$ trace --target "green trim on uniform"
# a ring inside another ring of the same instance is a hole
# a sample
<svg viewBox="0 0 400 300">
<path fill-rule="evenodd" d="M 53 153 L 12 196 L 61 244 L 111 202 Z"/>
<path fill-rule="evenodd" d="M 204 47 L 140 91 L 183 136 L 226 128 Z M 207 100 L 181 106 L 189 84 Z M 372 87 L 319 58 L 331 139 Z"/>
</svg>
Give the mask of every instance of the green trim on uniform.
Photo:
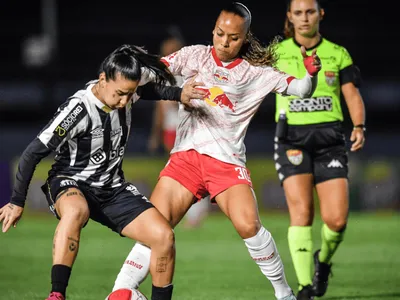
<svg viewBox="0 0 400 300">
<path fill-rule="evenodd" d="M 345 48 L 327 40 L 322 38 L 321 42 L 315 47 L 322 63 L 322 68 L 318 74 L 318 85 L 312 97 L 303 99 L 293 96 L 286 96 L 276 95 L 276 121 L 278 121 L 279 113 L 283 108 L 286 112 L 289 125 L 304 125 L 338 121 L 343 121 L 343 115 L 340 101 L 341 89 L 339 77 L 339 72 L 345 68 L 353 64 L 352 59 Z M 306 75 L 306 70 L 304 66 L 299 44 L 292 38 L 281 41 L 277 48 L 277 52 L 279 59 L 276 65 L 278 69 L 298 78 L 302 78 Z M 311 55 L 313 49 L 308 49 L 306 54 Z"/>
</svg>

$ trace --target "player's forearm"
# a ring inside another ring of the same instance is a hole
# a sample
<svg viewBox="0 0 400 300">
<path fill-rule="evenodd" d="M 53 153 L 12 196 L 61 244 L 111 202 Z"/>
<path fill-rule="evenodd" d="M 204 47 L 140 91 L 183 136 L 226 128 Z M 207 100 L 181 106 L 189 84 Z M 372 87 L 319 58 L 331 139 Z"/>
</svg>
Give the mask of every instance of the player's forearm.
<svg viewBox="0 0 400 300">
<path fill-rule="evenodd" d="M 18 167 L 11 199 L 11 203 L 21 207 L 24 207 L 28 189 L 31 180 L 34 172 L 37 165 L 42 159 L 50 154 L 51 150 L 46 147 L 38 138 L 35 138 L 24 151 L 19 161 Z"/>
<path fill-rule="evenodd" d="M 182 88 L 177 87 L 173 86 L 169 86 L 155 83 L 154 82 L 150 82 L 140 87 L 140 91 L 138 91 L 138 93 L 142 99 L 149 100 L 169 100 L 180 101 L 181 99 Z"/>
<path fill-rule="evenodd" d="M 306 75 L 301 79 L 293 79 L 289 84 L 287 90 L 287 94 L 301 98 L 307 98 L 312 96 L 316 88 L 318 81 L 318 76 L 310 76 L 307 72 Z"/>
<path fill-rule="evenodd" d="M 364 125 L 366 116 L 365 115 L 365 106 L 360 94 L 357 93 L 357 95 L 355 95 L 350 99 L 346 99 L 346 102 L 350 116 L 354 126 L 362 124 Z"/>
</svg>

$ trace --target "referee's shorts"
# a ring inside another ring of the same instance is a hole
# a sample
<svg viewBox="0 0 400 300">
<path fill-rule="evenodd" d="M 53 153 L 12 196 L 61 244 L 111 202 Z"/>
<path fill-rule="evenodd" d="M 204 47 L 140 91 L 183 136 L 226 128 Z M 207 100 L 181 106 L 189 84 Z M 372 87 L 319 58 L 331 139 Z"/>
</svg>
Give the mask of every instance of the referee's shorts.
<svg viewBox="0 0 400 300">
<path fill-rule="evenodd" d="M 341 122 L 333 122 L 329 123 L 324 123 L 308 125 L 289 125 L 285 137 L 275 138 L 275 150 L 274 157 L 276 170 L 281 184 L 287 178 L 293 175 L 302 174 L 312 174 L 314 177 L 314 185 L 335 178 L 348 178 L 348 159 L 346 147 L 345 137 Z"/>
</svg>

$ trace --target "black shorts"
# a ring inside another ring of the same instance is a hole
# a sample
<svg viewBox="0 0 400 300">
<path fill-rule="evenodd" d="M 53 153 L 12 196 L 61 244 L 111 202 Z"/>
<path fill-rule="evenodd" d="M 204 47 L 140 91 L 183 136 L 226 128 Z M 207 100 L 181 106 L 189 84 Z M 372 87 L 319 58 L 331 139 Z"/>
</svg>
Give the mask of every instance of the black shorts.
<svg viewBox="0 0 400 300">
<path fill-rule="evenodd" d="M 51 211 L 59 218 L 54 206 L 57 196 L 60 192 L 69 188 L 78 188 L 84 195 L 88 204 L 90 212 L 90 218 L 95 221 L 103 225 L 120 234 L 124 227 L 132 221 L 144 211 L 150 208 L 154 207 L 145 196 L 142 195 L 133 184 L 127 182 L 116 188 L 97 188 L 91 187 L 84 183 L 68 177 L 60 176 L 49 177 L 46 182 L 42 187 L 42 189 L 46 196 Z"/>
<path fill-rule="evenodd" d="M 314 178 L 314 185 L 335 178 L 348 178 L 348 158 L 346 148 L 345 136 L 340 122 L 334 122 L 332 123 L 326 123 L 307 125 L 289 125 L 287 131 L 286 136 L 279 139 L 275 137 L 275 151 L 274 155 L 275 165 L 281 183 L 290 176 L 300 174 L 313 174 Z"/>
</svg>

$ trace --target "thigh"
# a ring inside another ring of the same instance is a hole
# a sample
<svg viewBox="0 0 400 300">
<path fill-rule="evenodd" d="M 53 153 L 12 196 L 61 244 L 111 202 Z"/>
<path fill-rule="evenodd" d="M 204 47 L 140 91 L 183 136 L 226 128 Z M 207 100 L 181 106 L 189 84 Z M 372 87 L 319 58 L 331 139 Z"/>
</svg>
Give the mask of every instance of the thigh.
<svg viewBox="0 0 400 300">
<path fill-rule="evenodd" d="M 156 208 L 152 207 L 144 211 L 137 216 L 128 224 L 122 229 L 121 234 L 122 235 L 144 244 L 150 248 L 159 243 L 163 241 L 163 237 L 167 238 L 169 234 L 173 235 L 173 232 L 169 223 L 161 214 Z"/>
<path fill-rule="evenodd" d="M 275 143 L 275 152 L 274 154 L 275 166 L 281 185 L 288 178 L 293 175 L 306 174 L 312 174 L 313 170 L 312 159 L 309 152 L 306 150 L 297 146 L 295 146 L 288 142 L 283 141 Z"/>
<path fill-rule="evenodd" d="M 168 176 L 162 176 L 157 183 L 155 188 L 152 193 L 150 199 L 151 202 L 157 209 L 167 220 L 173 228 L 179 223 L 194 202 L 195 197 L 193 193 L 188 189 L 180 182 Z"/>
<path fill-rule="evenodd" d="M 260 228 L 261 224 L 258 211 L 257 202 L 254 192 L 248 184 L 239 184 L 230 187 L 216 196 L 215 200 L 220 208 L 227 216 L 231 221 L 237 231 L 242 238 L 248 238 L 254 236 Z"/>
<path fill-rule="evenodd" d="M 45 183 L 41 188 L 45 195 L 50 209 L 55 216 L 59 219 L 62 215 L 63 211 L 70 207 L 74 208 L 78 208 L 88 214 L 89 209 L 83 187 L 78 184 L 78 182 L 71 178 L 63 176 L 56 176 L 47 179 Z"/>
</svg>

